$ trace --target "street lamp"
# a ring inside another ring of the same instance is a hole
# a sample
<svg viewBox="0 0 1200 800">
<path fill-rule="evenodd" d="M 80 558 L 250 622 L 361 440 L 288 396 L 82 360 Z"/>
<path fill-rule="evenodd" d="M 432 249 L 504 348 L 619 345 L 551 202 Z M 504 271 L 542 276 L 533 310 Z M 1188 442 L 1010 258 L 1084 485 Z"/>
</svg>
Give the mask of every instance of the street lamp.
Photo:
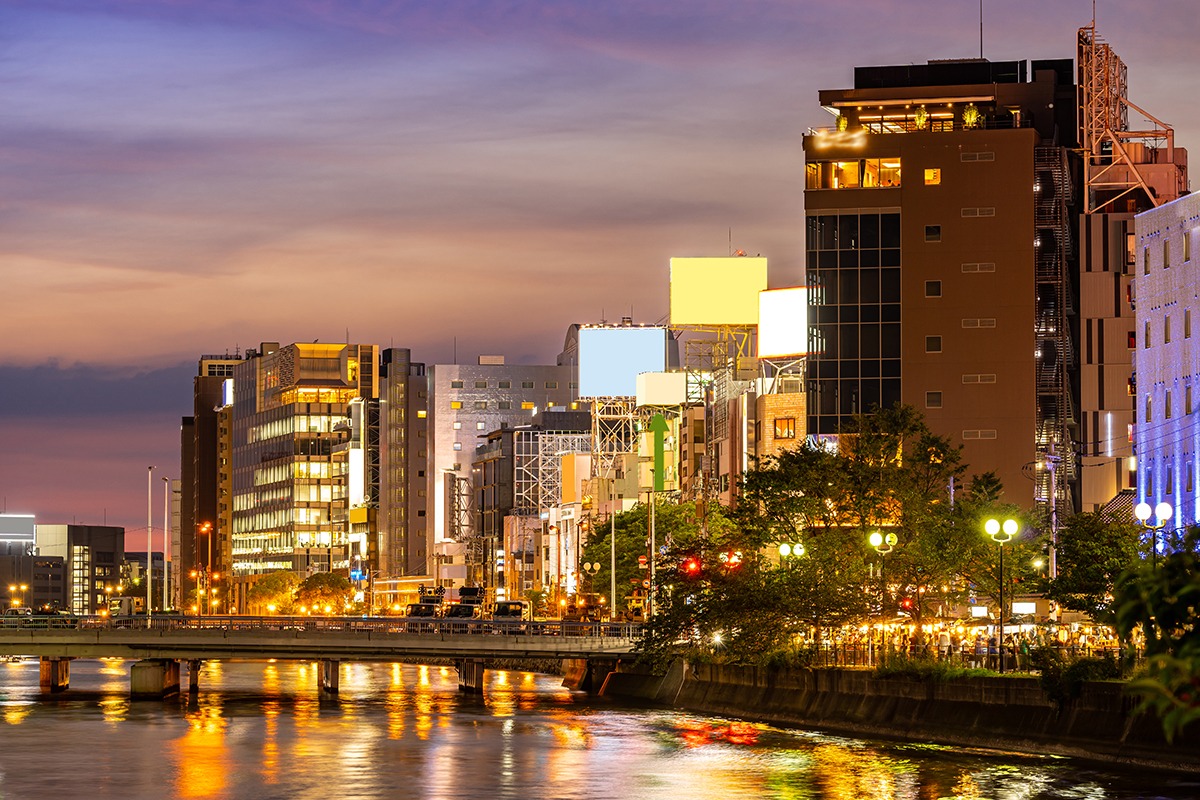
<svg viewBox="0 0 1200 800">
<path fill-rule="evenodd" d="M 1165 501 L 1159 503 L 1152 509 L 1148 503 L 1142 502 L 1136 505 L 1134 509 L 1134 515 L 1145 530 L 1151 532 L 1152 538 L 1152 564 L 1156 566 L 1158 549 L 1157 540 L 1158 531 L 1164 528 L 1169 522 L 1173 515 L 1173 506 Z M 1154 524 L 1149 523 L 1152 513 L 1156 519 Z"/>
<path fill-rule="evenodd" d="M 1003 545 L 1011 540 L 1019 529 L 1019 524 L 1016 520 L 1006 519 L 1003 523 L 993 518 L 987 520 L 985 524 L 985 531 L 999 546 L 999 569 L 1000 573 L 999 590 L 999 621 L 998 638 L 999 672 L 1003 674 L 1005 665 L 1004 654 L 1004 576 Z"/>
<path fill-rule="evenodd" d="M 885 535 L 876 529 L 868 536 L 869 545 L 880 555 L 880 603 L 881 621 L 885 620 L 886 606 L 886 596 L 885 569 L 886 557 L 898 543 L 898 536 L 894 533 L 889 533 Z"/>
</svg>

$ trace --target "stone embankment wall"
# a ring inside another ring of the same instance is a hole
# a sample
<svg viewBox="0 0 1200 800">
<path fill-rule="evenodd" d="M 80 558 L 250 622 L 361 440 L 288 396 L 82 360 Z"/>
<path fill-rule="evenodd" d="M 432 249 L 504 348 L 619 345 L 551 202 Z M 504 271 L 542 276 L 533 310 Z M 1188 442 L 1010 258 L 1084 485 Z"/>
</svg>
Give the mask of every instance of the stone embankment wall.
<svg viewBox="0 0 1200 800">
<path fill-rule="evenodd" d="M 1132 714 L 1135 703 L 1117 682 L 1084 682 L 1079 696 L 1057 707 L 1043 692 L 1036 677 L 963 678 L 943 681 L 875 677 L 871 671 L 848 669 L 778 669 L 676 662 L 666 674 L 657 676 L 622 667 L 607 677 L 602 694 L 643 699 L 690 710 L 776 723 L 812 727 L 841 733 L 1090 758 L 1133 765 L 1200 771 L 1200 737 L 1193 733 L 1168 745 L 1155 716 Z"/>
</svg>

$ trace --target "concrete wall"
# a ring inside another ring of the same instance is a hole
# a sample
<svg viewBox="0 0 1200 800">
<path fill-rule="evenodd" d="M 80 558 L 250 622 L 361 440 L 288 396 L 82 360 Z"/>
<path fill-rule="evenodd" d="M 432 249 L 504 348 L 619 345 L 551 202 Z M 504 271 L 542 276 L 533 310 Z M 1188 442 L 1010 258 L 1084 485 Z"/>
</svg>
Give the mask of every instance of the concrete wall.
<svg viewBox="0 0 1200 800">
<path fill-rule="evenodd" d="M 869 736 L 939 742 L 947 744 L 1055 754 L 1175 769 L 1200 770 L 1200 736 L 1196 732 L 1168 746 L 1155 717 L 1132 714 L 1134 702 L 1117 682 L 1085 683 L 1080 696 L 1058 709 L 1045 695 L 1035 677 L 966 678 L 940 682 L 876 677 L 869 671 L 843 669 L 795 670 L 678 663 L 663 677 L 622 669 L 610 676 L 602 693 L 661 702 L 692 710 Z"/>
</svg>

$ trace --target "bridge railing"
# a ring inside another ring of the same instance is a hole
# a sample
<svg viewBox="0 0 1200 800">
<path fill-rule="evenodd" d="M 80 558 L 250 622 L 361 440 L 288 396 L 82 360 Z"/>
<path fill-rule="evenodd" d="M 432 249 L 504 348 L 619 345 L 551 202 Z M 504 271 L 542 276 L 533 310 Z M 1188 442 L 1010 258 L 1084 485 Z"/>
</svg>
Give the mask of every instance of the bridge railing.
<svg viewBox="0 0 1200 800">
<path fill-rule="evenodd" d="M 631 640 L 639 635 L 641 625 L 636 623 L 567 621 L 561 620 L 505 620 L 402 617 L 251 616 L 242 615 L 214 616 L 168 615 L 150 616 L 83 616 L 53 615 L 0 618 L 0 629 L 56 629 L 101 630 L 128 629 L 178 630 L 217 629 L 222 630 L 287 631 L 393 634 L 435 634 L 441 636 L 477 636 L 481 635 L 585 637 L 607 639 Z"/>
</svg>

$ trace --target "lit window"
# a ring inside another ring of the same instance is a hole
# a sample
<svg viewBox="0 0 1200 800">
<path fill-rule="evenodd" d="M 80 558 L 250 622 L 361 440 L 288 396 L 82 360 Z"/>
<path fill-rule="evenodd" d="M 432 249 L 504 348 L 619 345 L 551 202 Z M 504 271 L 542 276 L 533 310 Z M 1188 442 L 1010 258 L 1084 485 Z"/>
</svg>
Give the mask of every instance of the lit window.
<svg viewBox="0 0 1200 800">
<path fill-rule="evenodd" d="M 461 451 L 462 447 L 462 446 L 461 442 L 454 442 L 453 445 L 453 450 L 457 451 Z"/>
<path fill-rule="evenodd" d="M 1130 349 L 1136 349 L 1136 336 L 1135 331 L 1131 330 L 1127 334 L 1127 347 Z"/>
<path fill-rule="evenodd" d="M 1145 247 L 1143 251 L 1143 271 L 1144 275 L 1150 275 L 1150 254 L 1149 247 Z"/>
<path fill-rule="evenodd" d="M 476 423 L 476 429 L 479 430 L 484 430 L 485 428 L 485 423 L 481 421 Z"/>
<path fill-rule="evenodd" d="M 463 408 L 462 401 L 451 401 L 450 406 L 451 409 L 459 409 Z"/>
<path fill-rule="evenodd" d="M 1190 252 L 1191 250 L 1191 231 L 1185 231 L 1183 235 L 1183 260 L 1185 263 L 1190 262 L 1191 258 Z"/>
<path fill-rule="evenodd" d="M 789 418 L 776 418 L 774 422 L 775 434 L 775 439 L 794 439 L 796 435 L 795 417 Z"/>
<path fill-rule="evenodd" d="M 929 391 L 925 393 L 925 407 L 933 409 L 942 408 L 943 406 L 943 397 L 941 391 Z"/>
<path fill-rule="evenodd" d="M 521 410 L 531 410 L 535 408 L 535 403 L 529 401 L 525 401 L 521 403 Z"/>
<path fill-rule="evenodd" d="M 925 336 L 925 352 L 930 353 L 938 353 L 942 352 L 942 336 Z"/>
<path fill-rule="evenodd" d="M 924 171 L 924 181 L 925 185 L 939 185 L 941 181 L 941 173 L 940 168 L 926 168 Z"/>
<path fill-rule="evenodd" d="M 487 401 L 474 401 L 474 408 L 477 410 L 485 410 L 487 407 Z"/>
<path fill-rule="evenodd" d="M 453 422 L 452 427 L 455 431 L 461 429 L 462 425 L 461 421 L 457 421 Z"/>
<path fill-rule="evenodd" d="M 1145 409 L 1144 422 L 1148 423 L 1152 421 L 1152 398 L 1147 394 L 1145 402 Z"/>
<path fill-rule="evenodd" d="M 931 280 L 925 282 L 925 297 L 942 297 L 942 282 L 939 280 Z"/>
<path fill-rule="evenodd" d="M 417 410 L 417 419 L 427 419 L 427 410 Z"/>
<path fill-rule="evenodd" d="M 925 242 L 941 242 L 941 225 L 925 225 Z"/>
</svg>

